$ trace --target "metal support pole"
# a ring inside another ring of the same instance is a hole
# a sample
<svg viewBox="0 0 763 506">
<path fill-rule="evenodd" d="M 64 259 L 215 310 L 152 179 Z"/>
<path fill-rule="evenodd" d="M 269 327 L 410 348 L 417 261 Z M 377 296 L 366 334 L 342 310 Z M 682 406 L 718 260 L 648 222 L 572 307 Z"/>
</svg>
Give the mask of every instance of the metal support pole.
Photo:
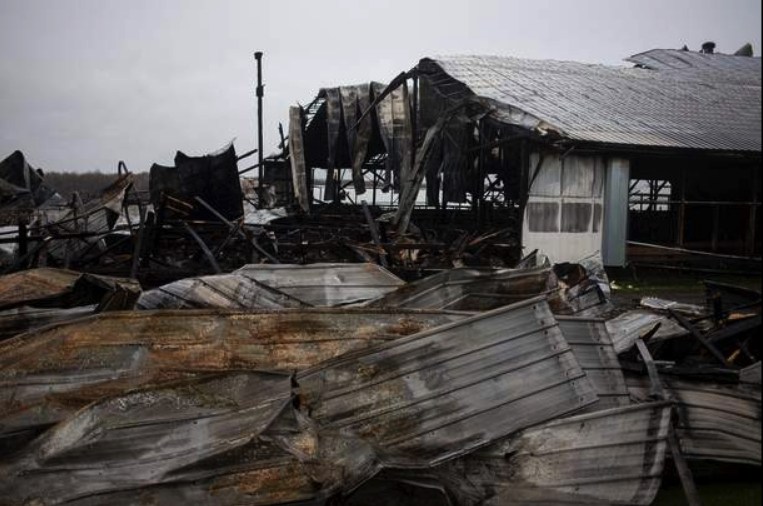
<svg viewBox="0 0 763 506">
<path fill-rule="evenodd" d="M 263 149 L 263 105 L 264 87 L 262 83 L 262 60 L 263 52 L 257 50 L 254 55 L 257 65 L 257 86 L 256 91 L 257 101 L 258 141 L 258 204 L 261 209 L 264 199 L 264 190 L 263 192 L 264 178 Z"/>
</svg>

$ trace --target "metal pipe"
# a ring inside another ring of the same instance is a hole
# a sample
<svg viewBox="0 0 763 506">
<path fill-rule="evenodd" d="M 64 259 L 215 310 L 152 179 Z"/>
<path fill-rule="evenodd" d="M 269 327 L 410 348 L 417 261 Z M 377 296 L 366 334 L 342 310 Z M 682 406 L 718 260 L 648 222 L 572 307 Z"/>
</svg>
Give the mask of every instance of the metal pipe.
<svg viewBox="0 0 763 506">
<path fill-rule="evenodd" d="M 264 87 L 262 83 L 262 60 L 263 52 L 257 50 L 254 54 L 257 65 L 257 86 L 256 90 L 257 100 L 258 139 L 258 187 L 259 207 L 262 208 L 263 196 L 264 196 L 263 187 L 264 174 L 263 153 L 263 105 Z"/>
</svg>

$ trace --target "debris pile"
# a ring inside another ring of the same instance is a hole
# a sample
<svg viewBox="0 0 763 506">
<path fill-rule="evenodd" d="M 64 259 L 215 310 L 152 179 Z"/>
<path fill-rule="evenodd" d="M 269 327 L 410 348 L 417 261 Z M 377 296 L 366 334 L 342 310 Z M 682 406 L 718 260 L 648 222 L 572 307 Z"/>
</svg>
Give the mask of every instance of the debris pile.
<svg viewBox="0 0 763 506">
<path fill-rule="evenodd" d="M 607 280 L 595 256 L 574 264 L 551 264 L 536 252 L 514 268 L 455 268 L 407 283 L 377 264 L 248 265 L 229 273 L 183 279 L 141 293 L 135 282 L 48 268 L 26 271 L 0 278 L 3 321 L 26 321 L 4 325 L 6 339 L 0 342 L 0 504 L 340 504 L 355 505 L 650 504 L 658 492 L 663 474 L 675 466 L 690 498 L 694 487 L 688 462 L 760 466 L 760 293 L 708 281 L 706 306 L 691 306 L 647 297 L 637 309 L 613 308 Z M 46 319 L 45 310 L 73 311 L 71 318 Z"/>
</svg>

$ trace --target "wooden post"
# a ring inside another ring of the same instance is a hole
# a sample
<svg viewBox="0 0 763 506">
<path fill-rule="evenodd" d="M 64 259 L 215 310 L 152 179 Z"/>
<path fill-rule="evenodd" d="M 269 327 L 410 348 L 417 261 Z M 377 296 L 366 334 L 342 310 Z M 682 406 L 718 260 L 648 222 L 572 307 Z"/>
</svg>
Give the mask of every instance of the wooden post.
<svg viewBox="0 0 763 506">
<path fill-rule="evenodd" d="M 720 222 L 720 205 L 717 204 L 713 206 L 713 224 L 711 242 L 711 251 L 716 252 L 718 251 L 719 242 Z"/>
<path fill-rule="evenodd" d="M 140 263 L 146 227 L 145 228 L 146 212 L 144 207 L 140 205 L 139 218 L 139 227 L 134 247 L 133 254 L 130 276 L 131 278 L 136 279 Z"/>
<path fill-rule="evenodd" d="M 685 166 L 681 166 L 681 180 L 679 190 L 679 198 L 680 202 L 678 210 L 676 243 L 678 247 L 684 247 L 685 233 L 686 192 L 687 178 Z"/>
<path fill-rule="evenodd" d="M 22 258 L 28 254 L 28 233 L 26 221 L 26 217 L 21 217 L 18 221 L 18 258 Z"/>
<path fill-rule="evenodd" d="M 375 244 L 379 249 L 379 259 L 382 266 L 386 268 L 388 267 L 387 259 L 386 258 L 387 254 L 382 245 L 379 232 L 377 225 L 372 216 L 370 210 L 366 201 L 362 199 L 361 203 L 365 218 L 368 224 L 372 239 Z"/>
<path fill-rule="evenodd" d="M 760 188 L 759 167 L 752 167 L 752 178 L 753 182 L 752 189 L 752 203 L 749 209 L 749 220 L 746 241 L 746 251 L 749 256 L 755 256 L 756 225 L 757 215 L 757 208 L 759 204 L 758 193 L 758 189 Z"/>
<path fill-rule="evenodd" d="M 680 445 L 675 433 L 673 422 L 675 414 L 675 410 L 673 410 L 667 436 L 667 442 L 689 506 L 701 506 L 701 502 L 693 478 L 691 471 L 681 452 Z M 651 389 L 650 387 L 651 395 L 661 400 L 668 400 L 665 392 L 652 356 L 642 338 L 636 340 L 637 348 L 645 364 L 650 381 Z M 657 330 L 657 326 L 649 332 L 653 333 Z"/>
</svg>

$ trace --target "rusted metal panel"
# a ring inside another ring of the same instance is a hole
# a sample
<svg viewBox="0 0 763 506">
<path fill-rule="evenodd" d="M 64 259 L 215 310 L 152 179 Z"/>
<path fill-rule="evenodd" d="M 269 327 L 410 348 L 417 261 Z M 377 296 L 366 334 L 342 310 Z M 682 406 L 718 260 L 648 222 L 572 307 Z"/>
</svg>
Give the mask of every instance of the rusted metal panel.
<svg viewBox="0 0 763 506">
<path fill-rule="evenodd" d="M 379 457 L 384 465 L 427 466 L 458 457 L 522 428 L 576 411 L 596 401 L 596 394 L 565 340 L 544 298 L 536 298 L 401 339 L 369 351 L 335 359 L 299 373 L 300 399 L 318 425 L 349 432 L 384 450 Z"/>
<path fill-rule="evenodd" d="M 74 320 L 82 317 L 91 315 L 95 313 L 97 308 L 97 304 L 93 304 L 71 308 L 39 308 L 24 306 L 0 311 L 0 340 L 6 339 L 18 334 L 50 324 Z"/>
<path fill-rule="evenodd" d="M 139 283 L 135 280 L 128 278 L 121 278 L 83 273 L 64 269 L 46 268 L 37 268 L 18 272 L 0 277 L 0 310 L 24 306 L 67 308 L 98 303 L 100 309 L 131 309 L 141 290 Z"/>
<path fill-rule="evenodd" d="M 761 466 L 761 390 L 759 385 L 726 385 L 704 381 L 690 381 L 671 378 L 661 376 L 668 397 L 676 404 L 678 416 L 676 431 L 682 454 L 688 459 L 711 460 L 757 465 Z M 629 389 L 634 396 L 645 399 L 649 393 L 649 384 L 644 379 L 629 376 L 627 380 Z"/>
<path fill-rule="evenodd" d="M 7 308 L 30 304 L 58 297 L 70 292 L 75 282 L 80 277 L 81 273 L 69 270 L 49 268 L 37 268 L 18 272 L 0 277 L 0 308 Z"/>
<path fill-rule="evenodd" d="M 22 445 L 40 429 L 58 421 L 91 401 L 154 382 L 234 369 L 292 371 L 308 367 L 343 354 L 461 319 L 463 315 L 427 311 L 304 310 L 251 313 L 191 310 L 183 311 L 111 312 L 34 331 L 0 343 L 0 443 L 7 452 Z"/>
<path fill-rule="evenodd" d="M 337 264 L 318 263 L 305 265 L 280 264 L 276 265 L 262 264 L 253 264 L 247 265 L 236 271 L 259 282 L 313 306 L 336 306 L 362 302 L 379 297 L 401 286 L 404 282 L 384 268 L 372 263 L 350 264 Z"/>
<path fill-rule="evenodd" d="M 136 309 L 200 309 L 204 308 L 239 309 L 274 309 L 307 307 L 307 304 L 292 296 L 259 282 L 244 272 L 233 273 L 182 279 L 142 293 L 136 304 Z"/>
</svg>

